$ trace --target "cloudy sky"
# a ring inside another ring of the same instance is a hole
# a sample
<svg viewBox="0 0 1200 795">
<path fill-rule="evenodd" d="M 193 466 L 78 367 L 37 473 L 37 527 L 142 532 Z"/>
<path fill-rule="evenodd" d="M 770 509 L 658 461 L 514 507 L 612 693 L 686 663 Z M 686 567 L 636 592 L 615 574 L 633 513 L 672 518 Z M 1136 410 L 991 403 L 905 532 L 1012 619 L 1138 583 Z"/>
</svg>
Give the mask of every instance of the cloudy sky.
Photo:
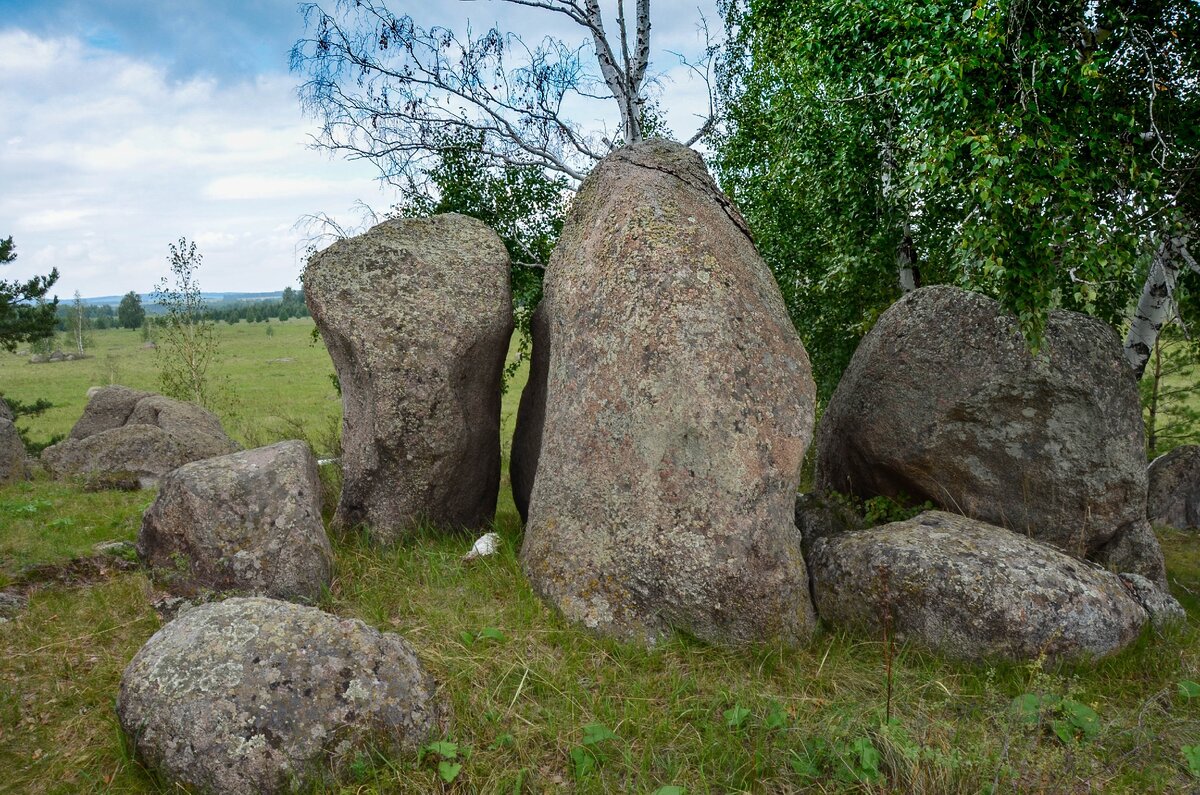
<svg viewBox="0 0 1200 795">
<path fill-rule="evenodd" d="M 288 72 L 288 51 L 305 30 L 295 0 L 0 0 L 0 237 L 14 236 L 19 260 L 0 270 L 0 279 L 13 280 L 60 269 L 56 293 L 67 298 L 77 290 L 86 297 L 149 291 L 166 272 L 167 245 L 185 235 L 196 242 L 205 259 L 198 280 L 207 292 L 277 290 L 297 283 L 308 233 L 296 223 L 306 216 L 323 212 L 348 225 L 359 222 L 358 201 L 384 210 L 398 199 L 376 181 L 372 165 L 335 159 L 307 146 L 316 124 L 302 114 L 295 92 L 301 77 Z M 681 136 L 689 135 L 705 106 L 703 88 L 668 50 L 694 54 L 704 47 L 696 26 L 703 11 L 715 32 L 721 28 L 714 1 L 656 0 L 652 7 L 654 51 L 652 68 L 661 75 L 668 122 Z M 461 26 L 468 17 L 476 31 L 494 24 L 538 38 L 554 28 L 540 12 L 487 2 L 393 0 L 392 11 L 412 14 L 419 24 Z"/>
</svg>

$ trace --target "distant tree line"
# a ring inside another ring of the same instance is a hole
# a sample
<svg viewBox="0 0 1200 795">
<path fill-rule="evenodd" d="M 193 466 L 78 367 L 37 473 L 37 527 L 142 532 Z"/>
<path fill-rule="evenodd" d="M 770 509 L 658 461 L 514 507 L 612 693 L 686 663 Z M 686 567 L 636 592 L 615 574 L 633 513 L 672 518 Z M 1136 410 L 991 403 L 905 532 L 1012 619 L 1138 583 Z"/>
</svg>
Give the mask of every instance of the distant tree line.
<svg viewBox="0 0 1200 795">
<path fill-rule="evenodd" d="M 139 295 L 132 291 L 124 296 L 117 307 L 107 304 L 92 304 L 79 307 L 73 304 L 61 304 L 56 308 L 56 331 L 69 332 L 79 323 L 77 315 L 81 311 L 89 329 L 102 330 L 113 328 L 137 329 L 141 327 L 149 316 L 161 314 L 162 308 L 155 304 L 144 305 Z M 279 300 L 231 301 L 206 305 L 205 319 L 233 324 L 243 320 L 256 323 L 277 319 L 281 321 L 309 316 L 302 288 L 298 290 L 287 287 Z"/>
<path fill-rule="evenodd" d="M 257 323 L 276 319 L 283 321 L 293 318 L 308 317 L 309 313 L 304 298 L 303 289 L 298 290 L 288 287 L 283 292 L 281 299 L 275 300 L 239 301 L 207 307 L 206 314 L 208 319 L 234 324 L 242 320 Z"/>
</svg>

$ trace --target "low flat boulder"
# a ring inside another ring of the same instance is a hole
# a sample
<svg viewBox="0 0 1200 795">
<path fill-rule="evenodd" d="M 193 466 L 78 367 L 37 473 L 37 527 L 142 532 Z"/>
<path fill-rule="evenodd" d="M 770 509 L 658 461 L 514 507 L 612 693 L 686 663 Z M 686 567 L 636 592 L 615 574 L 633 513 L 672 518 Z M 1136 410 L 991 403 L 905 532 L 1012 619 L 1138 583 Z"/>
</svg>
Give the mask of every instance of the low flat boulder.
<svg viewBox="0 0 1200 795">
<path fill-rule="evenodd" d="M 42 461 L 56 478 L 80 476 L 101 484 L 135 482 L 143 487 L 151 486 L 168 472 L 186 463 L 235 452 L 239 446 L 228 437 L 216 415 L 196 405 L 120 386 L 111 386 L 93 391 L 83 414 L 66 440 L 43 450 Z"/>
<path fill-rule="evenodd" d="M 25 448 L 15 425 L 10 419 L 0 418 L 0 486 L 16 481 L 25 479 L 27 475 L 27 457 Z"/>
<path fill-rule="evenodd" d="M 1054 659 L 1095 659 L 1118 652 L 1136 639 L 1149 619 L 1148 610 L 1119 576 L 1033 540 L 995 526 L 953 514 L 931 511 L 909 520 L 814 540 L 808 560 L 817 612 L 830 626 L 855 628 L 881 638 L 887 620 L 897 640 L 914 642 L 950 657 L 971 660 L 998 658 L 1025 661 L 1044 655 Z"/>
<path fill-rule="evenodd" d="M 1149 481 L 1147 515 L 1150 522 L 1179 529 L 1200 529 L 1200 445 L 1182 445 L 1156 458 L 1148 467 Z"/>
<path fill-rule="evenodd" d="M 159 630 L 135 656 L 123 673 L 117 703 L 118 721 L 140 760 L 168 782 L 197 792 L 252 795 L 317 789 L 328 772 L 342 770 L 361 751 L 372 748 L 391 754 L 409 754 L 444 731 L 449 712 L 409 643 L 395 634 L 379 632 L 360 621 L 335 617 L 310 607 L 257 597 L 232 599 L 193 607 Z"/>
<path fill-rule="evenodd" d="M 318 471 L 315 457 L 304 441 L 285 442 L 186 464 L 163 476 L 157 497 L 144 515 L 137 543 L 137 556 L 150 570 L 155 580 L 177 596 L 196 597 L 207 591 L 267 596 L 292 601 L 315 602 L 330 583 L 332 572 L 332 551 L 322 522 Z"/>
</svg>

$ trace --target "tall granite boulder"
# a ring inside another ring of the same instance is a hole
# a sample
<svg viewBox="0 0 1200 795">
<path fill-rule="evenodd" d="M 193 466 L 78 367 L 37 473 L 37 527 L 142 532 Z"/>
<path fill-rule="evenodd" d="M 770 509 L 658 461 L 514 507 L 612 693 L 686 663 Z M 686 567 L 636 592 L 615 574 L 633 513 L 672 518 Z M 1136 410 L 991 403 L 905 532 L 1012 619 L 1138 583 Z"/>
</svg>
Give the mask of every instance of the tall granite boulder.
<svg viewBox="0 0 1200 795">
<path fill-rule="evenodd" d="M 0 486 L 20 480 L 24 480 L 27 476 L 27 457 L 25 448 L 13 420 L 0 417 Z"/>
<path fill-rule="evenodd" d="M 154 578 L 175 595 L 194 597 L 206 591 L 267 596 L 285 600 L 315 602 L 332 581 L 332 552 L 322 520 L 317 462 L 307 444 L 298 440 L 285 442 L 186 464 L 163 477 L 157 497 L 144 514 L 136 548 L 139 559 L 149 568 Z"/>
<path fill-rule="evenodd" d="M 304 273 L 305 297 L 338 372 L 343 400 L 343 489 L 334 522 L 341 527 L 368 524 L 375 538 L 385 542 L 398 539 L 424 520 L 443 528 L 484 528 L 494 517 L 500 474 L 500 387 L 503 365 L 513 327 L 508 254 L 498 235 L 481 222 L 458 214 L 419 219 L 395 219 L 379 224 L 361 236 L 338 242 L 311 258 Z"/>
<path fill-rule="evenodd" d="M 0 398 L 0 420 L 7 420 L 11 422 L 15 422 L 15 416 L 10 408 L 3 398 Z"/>
<path fill-rule="evenodd" d="M 110 386 L 92 392 L 84 413 L 66 440 L 43 450 L 42 461 L 56 477 L 82 476 L 99 483 L 129 481 L 144 488 L 153 485 L 166 473 L 186 463 L 231 453 L 240 448 L 225 432 L 218 417 L 197 405 L 119 386 Z"/>
<path fill-rule="evenodd" d="M 1079 558 L 1120 557 L 1120 567 L 1165 584 L 1161 552 L 1145 524 L 1146 473 L 1141 409 L 1136 381 L 1123 356 L 1120 341 L 1108 325 L 1078 313 L 1055 311 L 1050 316 L 1040 354 L 1031 354 L 1013 319 L 989 298 L 952 287 L 928 287 L 911 292 L 888 309 L 862 341 L 827 408 L 817 434 L 816 485 L 819 490 L 924 502 L 1047 542 Z"/>
<path fill-rule="evenodd" d="M 1148 517 L 1151 522 L 1179 529 L 1200 529 L 1200 445 L 1183 445 L 1155 458 L 1148 467 Z"/>
<path fill-rule="evenodd" d="M 118 721 L 140 760 L 172 786 L 200 793 L 255 795 L 318 790 L 329 772 L 339 773 L 359 754 L 369 749 L 412 754 L 445 731 L 449 712 L 410 645 L 397 635 L 378 631 L 357 620 L 341 619 L 312 608 L 264 598 L 234 598 L 193 608 L 160 629 L 135 656 L 123 673 L 117 704 Z"/>
<path fill-rule="evenodd" d="M 1026 537 L 955 514 L 929 511 L 906 521 L 816 539 L 809 560 L 816 609 L 823 620 L 834 627 L 856 628 L 879 639 L 886 627 L 898 641 L 912 641 L 951 657 L 969 660 L 1000 658 L 1029 661 L 1043 654 L 1050 658 L 1087 659 L 1115 653 L 1136 639 L 1151 616 L 1133 588 L 1125 585 L 1121 577 Z M 1156 600 L 1175 601 L 1150 586 L 1145 592 Z M 1165 610 L 1157 601 L 1151 604 L 1157 614 Z"/>
<path fill-rule="evenodd" d="M 512 440 L 509 471 L 514 502 L 522 521 L 528 521 L 528 509 L 541 446 L 546 400 L 545 388 L 549 362 L 549 342 L 545 309 L 540 304 L 531 317 L 531 328 L 532 348 L 527 382 L 521 396 Z"/>
<path fill-rule="evenodd" d="M 730 645 L 773 639 L 794 642 L 808 638 L 815 623 L 793 510 L 803 456 L 811 437 L 815 391 L 807 355 L 788 317 L 777 285 L 756 251 L 740 214 L 719 191 L 695 151 L 667 141 L 651 140 L 620 149 L 598 164 L 580 188 L 547 272 L 543 302 L 549 342 L 543 426 L 521 560 L 536 590 L 569 618 L 605 635 L 653 643 L 674 627 L 713 643 Z"/>
</svg>

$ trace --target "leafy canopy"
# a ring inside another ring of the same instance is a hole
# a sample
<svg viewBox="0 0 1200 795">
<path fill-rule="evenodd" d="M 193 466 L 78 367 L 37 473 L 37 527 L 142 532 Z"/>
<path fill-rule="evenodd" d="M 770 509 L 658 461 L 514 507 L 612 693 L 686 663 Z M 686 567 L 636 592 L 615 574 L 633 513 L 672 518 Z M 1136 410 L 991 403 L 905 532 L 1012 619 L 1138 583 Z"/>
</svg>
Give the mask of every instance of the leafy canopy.
<svg viewBox="0 0 1200 795">
<path fill-rule="evenodd" d="M 43 338 L 53 335 L 56 327 L 57 297 L 47 302 L 45 296 L 58 278 L 58 269 L 54 269 L 46 276 L 36 276 L 25 282 L 0 280 L 0 348 L 12 352 L 16 350 L 18 344 Z M 15 245 L 11 236 L 0 240 L 0 265 L 8 264 L 16 260 Z"/>
<path fill-rule="evenodd" d="M 896 249 L 910 233 L 925 283 L 954 283 L 992 295 L 1016 316 L 1031 343 L 1037 345 L 1049 309 L 1059 307 L 1088 311 L 1116 321 L 1140 285 L 1147 236 L 1194 205 L 1195 190 L 1185 176 L 1195 170 L 1197 147 L 1197 7 L 1183 0 L 1131 4 L 1009 0 L 928 4 L 917 0 L 733 0 L 725 10 L 733 47 L 720 75 L 727 132 L 717 140 L 718 176 L 748 217 L 812 355 L 823 393 L 828 394 L 862 334 L 899 294 L 895 277 Z"/>
</svg>

